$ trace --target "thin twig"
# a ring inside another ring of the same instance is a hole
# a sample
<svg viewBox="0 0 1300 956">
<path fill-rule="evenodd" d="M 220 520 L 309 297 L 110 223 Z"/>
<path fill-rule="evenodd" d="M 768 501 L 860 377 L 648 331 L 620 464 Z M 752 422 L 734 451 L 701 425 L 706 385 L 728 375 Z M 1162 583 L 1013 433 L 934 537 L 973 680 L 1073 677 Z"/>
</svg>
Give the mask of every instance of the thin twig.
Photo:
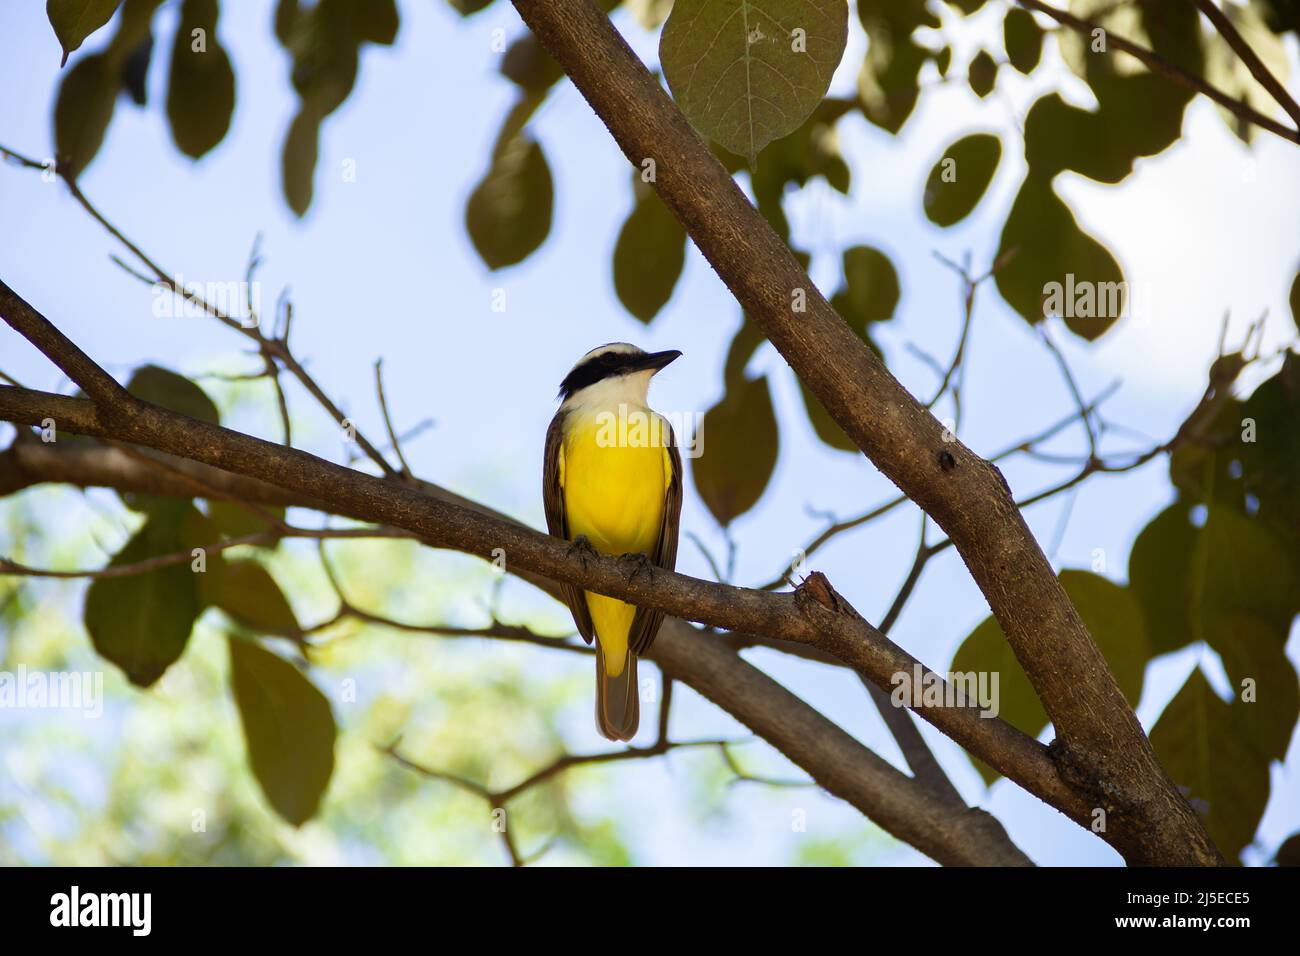
<svg viewBox="0 0 1300 956">
<path fill-rule="evenodd" d="M 1265 89 L 1293 120 L 1300 130 L 1300 106 L 1249 45 L 1228 16 L 1209 0 L 1196 0 L 1198 8 L 1214 26 L 1228 44 L 1237 54 L 1260 85 Z"/>
<path fill-rule="evenodd" d="M 1197 76 L 1156 54 L 1104 28 L 1094 21 L 1081 18 L 1037 0 L 1016 0 L 1021 6 L 1044 14 L 1078 32 L 1091 36 L 1094 30 L 1104 30 L 1108 46 L 1129 54 L 1145 65 L 1148 69 L 1207 97 L 1243 120 L 1252 123 L 1289 141 L 1300 144 L 1300 130 L 1290 128 L 1257 111 L 1246 102 L 1236 99 Z"/>
</svg>

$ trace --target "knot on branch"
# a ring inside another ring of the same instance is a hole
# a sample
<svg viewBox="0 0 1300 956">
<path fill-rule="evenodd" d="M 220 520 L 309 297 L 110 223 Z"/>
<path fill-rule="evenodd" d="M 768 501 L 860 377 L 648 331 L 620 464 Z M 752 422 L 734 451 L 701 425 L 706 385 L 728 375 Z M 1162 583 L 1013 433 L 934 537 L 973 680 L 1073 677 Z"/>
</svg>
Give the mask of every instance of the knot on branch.
<svg viewBox="0 0 1300 956">
<path fill-rule="evenodd" d="M 1130 802 L 1119 787 L 1115 786 L 1104 772 L 1088 754 L 1056 737 L 1048 746 L 1048 753 L 1060 776 L 1070 787 L 1088 800 L 1094 808 L 1103 809 L 1109 815 L 1123 813 L 1128 807 Z"/>
<path fill-rule="evenodd" d="M 815 571 L 810 574 L 795 588 L 794 595 L 796 606 L 805 611 L 811 608 L 813 604 L 833 613 L 856 615 L 854 610 L 835 590 L 822 572 Z"/>
</svg>

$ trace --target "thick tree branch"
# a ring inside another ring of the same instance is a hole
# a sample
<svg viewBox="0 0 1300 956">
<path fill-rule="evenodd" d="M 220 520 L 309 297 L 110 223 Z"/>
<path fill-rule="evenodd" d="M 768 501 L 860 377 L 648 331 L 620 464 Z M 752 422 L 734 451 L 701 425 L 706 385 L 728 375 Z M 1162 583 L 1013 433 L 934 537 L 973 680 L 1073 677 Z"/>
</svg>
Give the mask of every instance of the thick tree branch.
<svg viewBox="0 0 1300 956">
<path fill-rule="evenodd" d="M 517 11 L 595 110 L 633 165 L 656 159 L 655 188 L 746 311 L 858 447 L 949 535 L 985 596 L 1062 740 L 1053 753 L 1068 755 L 1063 764 L 1096 807 L 1122 796 L 1122 814 L 1132 820 L 1121 850 L 1131 862 L 1205 864 L 1222 861 L 1199 819 L 1159 764 L 1131 708 L 1024 521 L 1000 472 L 957 441 L 944 441 L 944 428 L 907 392 L 834 311 L 781 240 L 753 206 L 598 7 L 588 0 L 513 0 Z M 833 631 L 846 627 L 845 616 L 832 614 L 824 639 L 837 644 Z M 796 289 L 802 291 L 805 311 L 795 312 Z"/>
</svg>

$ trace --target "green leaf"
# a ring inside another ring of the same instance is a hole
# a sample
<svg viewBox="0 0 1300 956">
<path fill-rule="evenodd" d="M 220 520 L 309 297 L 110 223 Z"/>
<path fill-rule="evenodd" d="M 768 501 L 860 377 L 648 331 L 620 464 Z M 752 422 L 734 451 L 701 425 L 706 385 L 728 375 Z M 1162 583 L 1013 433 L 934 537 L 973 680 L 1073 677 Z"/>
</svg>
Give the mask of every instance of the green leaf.
<svg viewBox="0 0 1300 956">
<path fill-rule="evenodd" d="M 968 65 L 968 81 L 971 89 L 980 99 L 985 97 L 994 89 L 998 65 L 987 51 L 981 49 Z"/>
<path fill-rule="evenodd" d="M 1010 63 L 1017 71 L 1027 75 L 1036 68 L 1041 58 L 1043 33 L 1031 14 L 1023 8 L 1014 7 L 1007 12 L 1003 22 L 1004 45 Z"/>
<path fill-rule="evenodd" d="M 167 107 L 167 113 L 174 142 L 182 153 L 197 160 L 222 140 L 229 128 L 235 103 L 235 79 L 229 58 L 217 38 L 218 0 L 185 0 L 173 45 Z"/>
<path fill-rule="evenodd" d="M 296 827 L 315 815 L 334 768 L 334 746 L 338 730 L 327 699 L 296 667 L 253 642 L 229 637 L 231 686 L 245 736 L 251 768 L 267 800 L 278 815 Z"/>
<path fill-rule="evenodd" d="M 758 207 L 779 234 L 788 241 L 789 231 L 782 204 L 790 183 L 802 188 L 814 176 L 820 176 L 837 191 L 847 194 L 850 183 L 850 171 L 839 150 L 834 127 L 837 121 L 853 107 L 851 102 L 838 99 L 825 99 L 805 123 L 791 135 L 770 144 L 761 154 L 756 169 L 751 171 L 751 181 Z"/>
<path fill-rule="evenodd" d="M 122 669 L 131 682 L 144 688 L 154 683 L 183 652 L 200 609 L 197 578 L 188 561 L 140 574 L 94 579 L 87 592 L 83 614 L 85 626 L 98 653 Z M 145 524 L 110 562 L 110 566 L 125 565 L 186 550 L 180 529 L 193 505 L 187 505 L 150 514 Z"/>
<path fill-rule="evenodd" d="M 219 414 L 215 405 L 199 386 L 179 374 L 149 363 L 136 369 L 127 385 L 127 391 L 138 398 L 186 416 L 215 425 L 219 423 Z"/>
<path fill-rule="evenodd" d="M 770 481 L 778 456 L 779 437 L 767 377 L 762 377 L 730 383 L 723 399 L 705 413 L 697 438 L 702 454 L 693 460 L 692 469 L 697 491 L 716 520 L 725 527 L 756 504 Z"/>
<path fill-rule="evenodd" d="M 1260 385 L 1240 407 L 1240 414 L 1233 422 L 1242 473 L 1242 489 L 1259 501 L 1259 517 L 1290 542 L 1292 556 L 1300 560 L 1300 426 L 1300 355 L 1288 351 L 1278 373 Z M 1253 424 L 1253 441 L 1240 441 L 1244 433 L 1243 421 Z M 1226 456 L 1230 448 L 1224 448 L 1219 453 Z"/>
<path fill-rule="evenodd" d="M 322 116 L 304 105 L 290 125 L 282 151 L 282 188 L 287 202 L 293 212 L 300 217 L 304 216 L 312 201 L 314 172 L 318 156 L 318 139 Z"/>
<path fill-rule="evenodd" d="M 1275 854 L 1274 861 L 1279 867 L 1295 867 L 1300 866 L 1300 831 L 1293 834 L 1284 841 Z M 1296 13 L 1300 16 L 1300 7 Z"/>
<path fill-rule="evenodd" d="M 1228 859 L 1237 860 L 1242 849 L 1250 843 L 1269 799 L 1269 762 L 1240 732 L 1237 708 L 1249 705 L 1221 701 L 1198 667 L 1166 708 L 1150 734 L 1150 740 L 1162 765 L 1205 820 L 1210 836 Z"/>
<path fill-rule="evenodd" d="M 1080 615 L 1130 704 L 1136 707 L 1141 695 L 1146 664 L 1150 656 L 1141 610 L 1135 597 L 1130 590 L 1093 573 L 1067 569 L 1059 573 L 1061 583 Z M 1038 736 L 1049 723 L 1048 717 L 995 618 L 990 616 L 978 625 L 957 650 L 950 669 L 957 673 L 997 673 L 999 677 L 998 697 L 1000 717 L 1031 736 Z M 987 784 L 998 778 L 997 772 L 980 761 L 972 759 Z"/>
<path fill-rule="evenodd" d="M 363 0 L 355 5 L 354 31 L 359 39 L 379 45 L 393 45 L 399 26 L 399 16 L 395 0 Z"/>
<path fill-rule="evenodd" d="M 218 499 L 211 499 L 208 504 L 208 516 L 215 531 L 228 538 L 239 538 L 264 533 L 275 529 L 273 525 L 256 513 L 233 501 Z M 282 506 L 258 506 L 263 510 L 283 521 L 286 509 Z"/>
<path fill-rule="evenodd" d="M 112 118 L 118 91 L 117 81 L 111 61 L 105 54 L 94 54 L 80 59 L 65 76 L 60 86 L 54 112 L 56 153 L 74 177 L 87 166 L 97 153 Z"/>
<path fill-rule="evenodd" d="M 870 324 L 891 319 L 900 297 L 900 287 L 896 270 L 887 256 L 879 250 L 868 246 L 853 246 L 843 253 L 843 282 L 831 299 L 831 304 L 846 322 L 870 348 L 880 354 L 880 350 L 870 335 Z M 804 383 L 800 382 L 800 389 L 808 417 L 819 439 L 835 449 L 853 453 L 859 453 L 857 445 L 838 425 L 818 398 Z"/>
<path fill-rule="evenodd" d="M 147 102 L 147 78 L 152 56 L 154 42 L 151 29 L 123 61 L 120 72 L 122 86 L 136 106 L 145 106 Z"/>
<path fill-rule="evenodd" d="M 742 315 L 742 323 L 732 340 L 724 363 L 724 386 L 729 389 L 734 384 L 742 384 L 745 380 L 745 371 L 747 364 L 766 339 L 759 325 L 746 315 Z"/>
<path fill-rule="evenodd" d="M 391 0 L 320 0 L 310 7 L 300 7 L 296 0 L 281 0 L 275 11 L 275 35 L 293 58 L 292 83 L 300 98 L 300 106 L 286 134 L 281 157 L 282 184 L 286 200 L 297 216 L 304 216 L 313 198 L 313 176 L 317 159 L 320 128 L 325 118 L 347 100 L 356 82 L 360 47 L 368 42 L 391 44 L 397 30 L 397 14 Z"/>
<path fill-rule="evenodd" d="M 1193 640 L 1188 588 L 1191 559 L 1200 531 L 1192 522 L 1190 506 L 1185 503 L 1176 503 L 1163 511 L 1142 529 L 1132 546 L 1128 569 L 1131 588 L 1143 609 L 1148 638 L 1154 655 L 1175 651 Z"/>
<path fill-rule="evenodd" d="M 221 609 L 241 624 L 262 633 L 295 638 L 301 635 L 301 629 L 291 608 L 275 580 L 261 564 L 252 560 L 221 560 L 210 561 L 207 573 L 201 576 L 199 594 L 204 603 Z"/>
<path fill-rule="evenodd" d="M 1292 319 L 1298 330 L 1300 330 L 1300 272 L 1298 272 L 1292 283 L 1289 296 L 1289 302 Z"/>
<path fill-rule="evenodd" d="M 686 233 L 674 216 L 652 189 L 641 183 L 639 176 L 635 180 L 636 203 L 620 231 L 613 255 L 613 274 L 615 290 L 620 301 L 631 314 L 644 323 L 649 323 L 670 298 L 683 269 L 686 246 Z"/>
<path fill-rule="evenodd" d="M 996 135 L 980 133 L 966 136 L 951 145 L 932 169 L 926 184 L 923 205 L 927 217 L 938 226 L 947 227 L 965 218 L 976 206 L 988 188 L 996 171 L 1001 155 L 1001 143 Z"/>
<path fill-rule="evenodd" d="M 63 50 L 61 65 L 66 65 L 69 54 L 78 49 L 89 35 L 108 23 L 123 0 L 47 0 L 46 9 L 48 19 Z"/>
<path fill-rule="evenodd" d="M 704 135 L 753 163 L 765 145 L 796 130 L 812 113 L 826 93 L 847 41 L 847 4 L 842 0 L 740 0 L 736 3 L 716 3 L 711 0 L 676 0 L 661 33 L 659 56 L 668 85 L 688 120 Z"/>
<path fill-rule="evenodd" d="M 831 447 L 845 452 L 858 453 L 859 449 L 852 439 L 843 431 L 819 399 L 804 383 L 800 381 L 800 389 L 807 415 L 819 440 Z"/>
<path fill-rule="evenodd" d="M 175 372 L 153 365 L 145 365 L 135 369 L 126 389 L 136 397 L 189 417 L 212 424 L 220 424 L 217 408 L 199 386 Z M 177 499 L 124 490 L 118 495 L 126 505 L 134 510 L 149 513 L 161 510 L 173 510 L 184 507 Z M 145 451 L 141 453 L 167 460 L 172 457 L 164 454 Z"/>
<path fill-rule="evenodd" d="M 1213 630 L 1208 636 L 1210 644 L 1218 650 L 1236 700 L 1231 704 L 1237 716 L 1237 726 L 1244 740 L 1269 759 L 1284 760 L 1300 713 L 1300 687 L 1295 670 L 1285 653 L 1285 644 L 1276 630 L 1261 619 L 1248 614 L 1228 613 L 1215 618 L 1211 624 Z M 1250 699 L 1245 696 L 1249 687 Z"/>
<path fill-rule="evenodd" d="M 540 246 L 549 232 L 552 218 L 553 190 L 551 173 L 541 146 L 520 132 L 497 147 L 488 171 L 472 193 L 466 207 L 466 226 L 473 245 L 488 268 L 494 270 L 520 262 Z"/>
<path fill-rule="evenodd" d="M 831 299 L 832 306 L 866 342 L 870 324 L 891 319 L 899 301 L 901 292 L 897 272 L 887 255 L 874 247 L 859 245 L 845 250 L 842 257 L 843 282 Z"/>
<path fill-rule="evenodd" d="M 1270 93 L 1258 82 L 1243 61 L 1218 33 L 1214 32 L 1206 37 L 1205 69 L 1204 75 L 1207 82 L 1265 115 L 1276 115 L 1278 108 Z M 1267 70 L 1285 86 L 1289 75 L 1289 62 L 1282 38 L 1274 34 L 1263 21 L 1256 7 L 1227 3 L 1222 6 L 1223 12 L 1233 24 L 1247 45 L 1261 61 Z M 1254 138 L 1255 126 L 1222 107 L 1216 107 L 1225 122 L 1240 139 L 1248 143 Z"/>
<path fill-rule="evenodd" d="M 997 258 L 1005 264 L 994 275 L 1001 296 L 1032 325 L 1051 313 L 1061 315 L 1070 331 L 1090 341 L 1100 337 L 1124 312 L 1127 297 L 1123 273 L 1111 253 L 1078 226 L 1071 211 L 1052 189 L 1050 182 L 1031 173 L 1022 185 L 1004 225 Z"/>
<path fill-rule="evenodd" d="M 1223 654 L 1235 629 L 1222 624 L 1221 617 L 1243 615 L 1254 618 L 1273 632 L 1278 643 L 1283 644 L 1300 600 L 1300 572 L 1279 539 L 1264 523 L 1221 504 L 1212 504 L 1202 529 L 1192 525 L 1190 503 L 1178 502 L 1160 514 L 1139 534 L 1130 555 L 1129 574 L 1133 589 L 1143 607 L 1153 649 L 1158 653 L 1171 652 L 1198 640 L 1206 640 Z"/>
<path fill-rule="evenodd" d="M 868 37 L 868 48 L 858 80 L 858 94 L 864 116 L 872 123 L 891 133 L 897 133 L 913 111 L 919 94 L 918 80 L 920 69 L 932 53 L 914 42 L 911 36 L 918 27 L 939 28 L 942 22 L 926 5 L 925 0 L 858 0 L 857 7 L 859 19 Z"/>
</svg>

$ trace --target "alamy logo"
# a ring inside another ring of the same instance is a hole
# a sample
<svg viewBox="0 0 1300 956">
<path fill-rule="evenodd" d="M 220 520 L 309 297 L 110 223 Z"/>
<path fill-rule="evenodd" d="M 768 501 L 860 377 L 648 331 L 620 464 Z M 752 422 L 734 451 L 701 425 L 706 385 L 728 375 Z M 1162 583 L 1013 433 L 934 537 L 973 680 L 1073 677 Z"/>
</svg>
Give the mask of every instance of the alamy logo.
<svg viewBox="0 0 1300 956">
<path fill-rule="evenodd" d="M 914 709 L 929 707 L 962 707 L 976 705 L 980 706 L 980 717 L 995 718 L 999 712 L 999 672 L 951 672 L 946 680 L 936 672 L 926 671 L 918 661 L 910 673 L 903 671 L 894 673 L 891 678 L 894 688 L 891 694 L 891 701 L 895 707 Z"/>
<path fill-rule="evenodd" d="M 646 410 L 632 409 L 625 403 L 620 403 L 617 411 L 607 410 L 599 412 L 596 417 L 597 429 L 596 442 L 599 447 L 639 448 L 646 447 L 667 447 L 675 443 L 684 457 L 693 459 L 701 456 L 703 436 L 703 413 L 683 412 L 671 412 L 660 415 Z M 692 436 L 685 442 L 680 438 L 684 435 Z"/>
<path fill-rule="evenodd" d="M 0 709 L 79 709 L 88 717 L 97 718 L 103 714 L 103 672 L 48 672 L 36 670 L 29 671 L 25 665 L 18 665 L 16 672 L 0 671 Z"/>
<path fill-rule="evenodd" d="M 70 893 L 58 893 L 51 897 L 50 924 L 55 927 L 131 927 L 134 936 L 149 936 L 151 929 L 151 893 L 81 893 L 78 886 L 72 885 Z"/>
</svg>

